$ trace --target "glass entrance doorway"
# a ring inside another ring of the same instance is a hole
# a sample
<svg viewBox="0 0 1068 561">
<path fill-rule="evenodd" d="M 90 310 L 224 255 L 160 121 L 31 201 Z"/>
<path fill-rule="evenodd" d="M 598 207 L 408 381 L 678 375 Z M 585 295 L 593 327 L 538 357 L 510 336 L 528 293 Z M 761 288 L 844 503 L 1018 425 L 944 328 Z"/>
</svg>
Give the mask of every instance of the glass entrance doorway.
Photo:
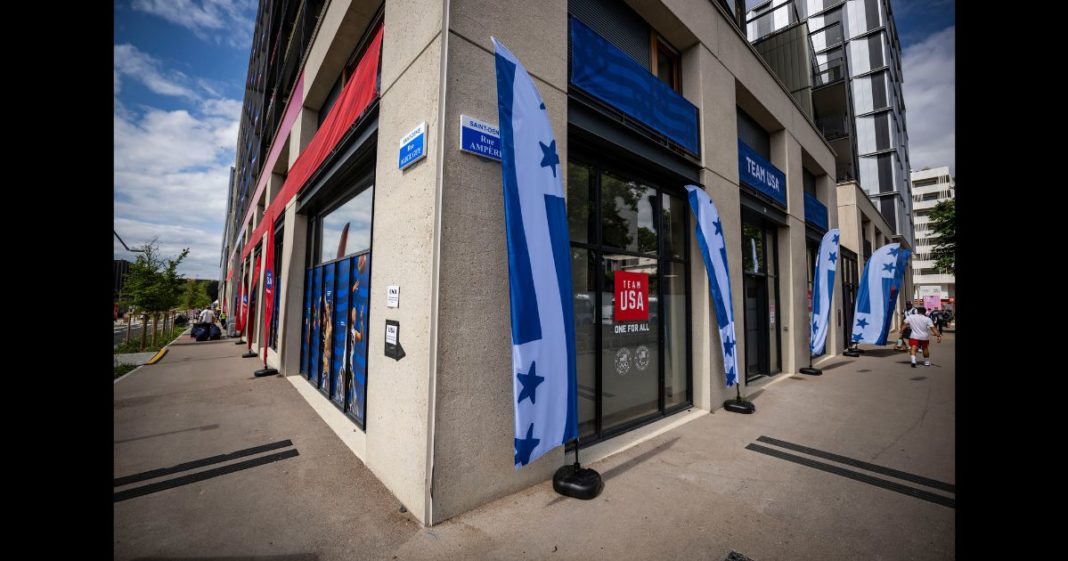
<svg viewBox="0 0 1068 561">
<path fill-rule="evenodd" d="M 858 287 L 859 283 L 857 254 L 840 245 L 841 263 L 843 294 L 843 329 L 840 330 L 842 334 L 842 348 L 846 348 L 850 345 L 849 338 L 852 328 Z"/>
<path fill-rule="evenodd" d="M 776 226 L 758 217 L 743 214 L 742 239 L 745 347 L 746 373 L 747 382 L 759 377 L 781 373 L 780 335 L 778 327 L 781 320 L 778 297 L 777 253 Z"/>
<path fill-rule="evenodd" d="M 600 158 L 572 153 L 569 158 L 567 183 L 573 281 L 578 380 L 578 416 L 580 437 L 583 446 L 688 407 L 692 403 L 690 355 L 689 210 L 681 182 L 640 173 L 623 164 L 602 165 Z"/>
</svg>

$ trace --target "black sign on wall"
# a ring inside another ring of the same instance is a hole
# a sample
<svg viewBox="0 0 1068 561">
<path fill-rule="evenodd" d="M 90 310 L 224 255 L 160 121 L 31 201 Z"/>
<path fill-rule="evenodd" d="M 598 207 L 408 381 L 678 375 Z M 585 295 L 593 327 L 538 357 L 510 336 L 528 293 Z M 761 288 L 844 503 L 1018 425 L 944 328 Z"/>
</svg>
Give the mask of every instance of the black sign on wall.
<svg viewBox="0 0 1068 561">
<path fill-rule="evenodd" d="M 394 320 L 386 320 L 385 347 L 385 355 L 398 361 L 406 355 L 399 340 L 399 322 Z"/>
</svg>

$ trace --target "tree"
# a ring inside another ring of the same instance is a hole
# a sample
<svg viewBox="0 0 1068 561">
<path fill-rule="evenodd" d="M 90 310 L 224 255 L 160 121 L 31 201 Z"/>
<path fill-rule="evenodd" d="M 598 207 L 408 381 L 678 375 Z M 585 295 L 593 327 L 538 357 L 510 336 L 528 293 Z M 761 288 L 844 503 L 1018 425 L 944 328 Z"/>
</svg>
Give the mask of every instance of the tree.
<svg viewBox="0 0 1068 561">
<path fill-rule="evenodd" d="M 144 246 L 144 252 L 139 254 L 135 262 L 131 264 L 124 289 L 132 302 L 139 310 L 153 314 L 170 310 L 176 307 L 179 303 L 182 292 L 183 275 L 179 274 L 176 269 L 189 253 L 189 249 L 185 248 L 176 258 L 165 259 L 159 253 L 157 237 Z"/>
<path fill-rule="evenodd" d="M 187 279 L 180 299 L 179 306 L 184 309 L 203 308 L 207 307 L 211 302 L 210 296 L 207 292 L 207 283 L 211 281 L 200 281 L 193 279 Z"/>
<path fill-rule="evenodd" d="M 950 274 L 955 274 L 955 256 L 956 234 L 955 209 L 955 199 L 939 202 L 932 210 L 930 216 L 932 229 L 937 241 L 932 253 L 938 268 L 945 270 Z"/>
</svg>

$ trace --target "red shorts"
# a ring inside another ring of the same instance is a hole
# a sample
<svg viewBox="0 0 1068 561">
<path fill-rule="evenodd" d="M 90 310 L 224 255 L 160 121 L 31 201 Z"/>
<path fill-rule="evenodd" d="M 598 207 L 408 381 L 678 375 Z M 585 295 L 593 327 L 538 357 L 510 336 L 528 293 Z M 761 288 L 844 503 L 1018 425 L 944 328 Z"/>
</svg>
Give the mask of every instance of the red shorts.
<svg viewBox="0 0 1068 561">
<path fill-rule="evenodd" d="M 925 350 L 928 348 L 930 340 L 918 340 L 910 337 L 909 342 L 909 347 L 918 347 L 921 349 Z"/>
</svg>

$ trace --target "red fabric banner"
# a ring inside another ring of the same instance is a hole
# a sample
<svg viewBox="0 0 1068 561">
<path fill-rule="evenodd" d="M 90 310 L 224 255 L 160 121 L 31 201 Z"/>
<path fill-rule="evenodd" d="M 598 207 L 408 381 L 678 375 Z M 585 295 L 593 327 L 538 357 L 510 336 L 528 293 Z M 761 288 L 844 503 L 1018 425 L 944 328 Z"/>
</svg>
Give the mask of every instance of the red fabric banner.
<svg viewBox="0 0 1068 561">
<path fill-rule="evenodd" d="M 251 328 L 255 318 L 255 312 L 252 308 L 251 301 L 252 300 L 251 296 L 255 295 L 258 291 L 257 283 L 259 278 L 260 262 L 261 262 L 262 252 L 257 254 L 253 268 L 250 289 L 250 304 L 248 307 L 247 315 L 251 315 L 252 321 L 246 321 L 246 325 L 250 327 L 249 331 L 246 335 L 248 348 L 251 350 L 252 332 Z"/>
<path fill-rule="evenodd" d="M 245 291 L 244 275 L 242 275 L 242 282 L 239 283 L 238 290 L 238 308 L 235 325 L 235 329 L 239 334 L 243 333 L 247 312 L 247 303 L 244 299 L 246 298 Z"/>
<path fill-rule="evenodd" d="M 383 32 L 383 28 L 379 27 L 360 62 L 321 126 L 305 149 L 299 156 L 290 170 L 280 192 L 267 209 L 258 227 L 254 230 L 250 239 L 259 240 L 281 215 L 289 201 L 304 187 L 307 181 L 334 149 L 338 143 L 378 94 L 376 87 Z M 250 244 L 242 251 L 242 258 L 246 258 L 254 244 Z M 269 174 L 270 170 L 265 167 L 261 173 Z"/>
<path fill-rule="evenodd" d="M 275 229 L 272 227 L 268 229 L 265 263 L 264 288 L 264 314 L 262 343 L 264 367 L 267 368 L 267 353 L 268 341 L 270 337 L 270 329 L 273 310 L 274 296 L 275 273 L 273 269 L 274 259 L 274 233 Z"/>
</svg>

